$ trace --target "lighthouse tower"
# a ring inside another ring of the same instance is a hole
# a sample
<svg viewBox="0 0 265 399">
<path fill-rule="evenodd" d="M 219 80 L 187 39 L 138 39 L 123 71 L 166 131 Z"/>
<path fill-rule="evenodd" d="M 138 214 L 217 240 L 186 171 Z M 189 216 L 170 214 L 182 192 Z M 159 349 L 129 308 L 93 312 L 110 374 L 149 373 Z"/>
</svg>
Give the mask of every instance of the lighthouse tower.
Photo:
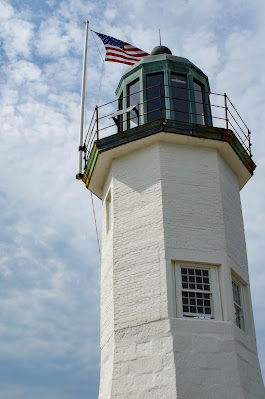
<svg viewBox="0 0 265 399">
<path fill-rule="evenodd" d="M 210 90 L 207 76 L 187 59 L 175 56 L 165 46 L 158 46 L 148 56 L 128 69 L 121 79 L 117 89 L 118 111 L 107 118 L 115 127 L 115 131 L 104 137 L 104 129 L 100 129 L 97 107 L 95 117 L 96 134 L 92 135 L 87 149 L 86 164 L 83 180 L 89 189 L 102 200 L 101 311 L 100 335 L 101 363 L 99 399 L 265 399 L 265 394 L 257 352 L 249 283 L 248 266 L 244 230 L 239 192 L 253 174 L 255 167 L 250 151 L 248 131 L 245 141 L 230 128 L 227 100 L 225 95 L 224 127 L 215 127 L 209 95 Z"/>
</svg>

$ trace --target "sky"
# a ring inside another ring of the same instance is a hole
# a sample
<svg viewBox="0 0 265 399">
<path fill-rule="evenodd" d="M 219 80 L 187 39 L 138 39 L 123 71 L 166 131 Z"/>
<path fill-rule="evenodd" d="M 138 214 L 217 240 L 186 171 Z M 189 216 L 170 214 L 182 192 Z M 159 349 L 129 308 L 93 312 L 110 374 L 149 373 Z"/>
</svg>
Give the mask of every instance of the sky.
<svg viewBox="0 0 265 399">
<path fill-rule="evenodd" d="M 265 378 L 265 321 L 264 312 L 265 270 L 264 266 L 265 246 L 265 151 L 264 72 L 265 2 L 260 0 L 151 0 L 86 1 L 82 0 L 0 0 L 0 59 L 1 63 L 0 122 L 1 155 L 0 160 L 0 227 L 0 397 L 4 399 L 96 399 L 98 394 L 100 355 L 99 347 L 100 277 L 100 264 L 90 195 L 83 183 L 75 179 L 77 168 L 77 151 L 79 142 L 80 100 L 84 40 L 84 21 L 89 19 L 91 29 L 116 37 L 149 52 L 159 43 L 158 32 L 160 27 L 163 44 L 170 48 L 173 54 L 188 58 L 208 75 L 212 91 L 228 94 L 252 132 L 252 149 L 257 168 L 253 177 L 241 191 L 249 264 L 252 297 L 260 364 Z M 89 33 L 86 103 L 86 127 L 96 103 L 102 104 L 115 99 L 115 89 L 127 66 L 109 62 L 105 63 L 101 89 L 98 95 L 102 62 L 93 38 Z M 100 233 L 101 201 L 95 198 L 96 216 Z M 98 46 L 104 57 L 104 46 L 98 42 Z"/>
</svg>

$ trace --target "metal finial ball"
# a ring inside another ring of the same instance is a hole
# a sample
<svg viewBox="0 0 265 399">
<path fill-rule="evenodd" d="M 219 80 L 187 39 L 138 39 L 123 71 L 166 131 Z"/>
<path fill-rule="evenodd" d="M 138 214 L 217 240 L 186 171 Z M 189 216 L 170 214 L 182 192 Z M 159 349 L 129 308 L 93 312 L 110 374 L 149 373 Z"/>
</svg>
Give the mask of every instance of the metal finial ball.
<svg viewBox="0 0 265 399">
<path fill-rule="evenodd" d="M 150 55 L 167 54 L 171 54 L 172 56 L 172 53 L 170 49 L 165 46 L 160 45 L 162 46 L 157 46 L 152 49 L 154 50 L 152 50 Z"/>
</svg>

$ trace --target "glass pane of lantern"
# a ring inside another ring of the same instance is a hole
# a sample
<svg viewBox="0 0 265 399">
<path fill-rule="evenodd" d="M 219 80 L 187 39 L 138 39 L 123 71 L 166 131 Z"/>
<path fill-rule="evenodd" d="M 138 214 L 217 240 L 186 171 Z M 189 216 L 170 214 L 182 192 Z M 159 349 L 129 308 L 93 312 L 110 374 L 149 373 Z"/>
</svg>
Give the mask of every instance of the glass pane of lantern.
<svg viewBox="0 0 265 399">
<path fill-rule="evenodd" d="M 173 107 L 173 118 L 178 121 L 189 122 L 188 101 L 187 85 L 187 81 L 186 76 L 171 73 L 171 78 L 172 101 Z"/>
<path fill-rule="evenodd" d="M 202 90 L 202 86 L 194 81 L 194 90 L 195 104 L 197 123 L 200 124 L 205 124 L 204 111 L 204 107 Z"/>
<path fill-rule="evenodd" d="M 138 80 L 127 86 L 127 106 L 129 107 L 133 105 L 140 104 L 140 81 Z M 139 105 L 137 105 L 136 110 L 132 110 L 131 112 L 127 114 L 128 126 L 128 128 L 132 128 L 138 125 L 138 117 L 137 113 L 138 110 L 139 113 Z"/>
<path fill-rule="evenodd" d="M 165 117 L 165 102 L 164 79 L 164 73 L 159 73 L 157 74 L 147 75 L 147 91 L 146 89 L 147 97 L 147 110 L 148 122 L 156 120 L 162 118 L 160 117 Z M 161 113 L 161 108 L 162 110 L 162 116 Z"/>
</svg>

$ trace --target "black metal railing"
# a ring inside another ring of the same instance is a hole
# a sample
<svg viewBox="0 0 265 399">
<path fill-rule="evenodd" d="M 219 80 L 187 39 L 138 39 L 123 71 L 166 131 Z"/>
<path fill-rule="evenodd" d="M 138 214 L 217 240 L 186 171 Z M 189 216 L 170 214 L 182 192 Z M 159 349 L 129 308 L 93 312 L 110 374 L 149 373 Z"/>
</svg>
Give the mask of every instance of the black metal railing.
<svg viewBox="0 0 265 399">
<path fill-rule="evenodd" d="M 142 92 L 147 98 L 146 91 L 156 87 L 158 88 L 158 95 L 135 104 L 135 109 L 130 111 L 124 110 L 123 114 L 115 116 L 119 103 L 123 102 L 128 104 L 128 96 L 120 98 L 99 106 L 96 106 L 88 129 L 84 141 L 84 158 L 86 166 L 95 141 L 108 136 L 119 133 L 121 134 L 126 130 L 132 128 L 131 121 L 135 126 L 141 125 L 157 119 L 171 119 L 183 122 L 198 123 L 197 121 L 203 119 L 204 123 L 199 123 L 200 124 L 208 125 L 232 130 L 250 157 L 252 158 L 250 136 L 251 133 L 226 93 L 222 94 L 203 92 L 203 102 L 192 100 L 191 95 L 186 98 L 180 98 L 167 95 L 165 88 L 174 87 L 164 85 L 162 92 L 161 83 L 138 92 L 132 94 L 139 94 L 139 99 Z M 183 103 L 188 102 L 188 111 L 183 111 L 183 109 L 178 109 L 172 107 L 174 100 Z M 158 103 L 158 108 L 148 110 L 148 104 L 153 101 Z M 203 105 L 204 113 L 196 113 L 196 104 Z M 183 90 L 195 92 L 197 90 L 178 87 L 178 90 Z M 179 119 L 176 115 L 180 115 Z"/>
</svg>

